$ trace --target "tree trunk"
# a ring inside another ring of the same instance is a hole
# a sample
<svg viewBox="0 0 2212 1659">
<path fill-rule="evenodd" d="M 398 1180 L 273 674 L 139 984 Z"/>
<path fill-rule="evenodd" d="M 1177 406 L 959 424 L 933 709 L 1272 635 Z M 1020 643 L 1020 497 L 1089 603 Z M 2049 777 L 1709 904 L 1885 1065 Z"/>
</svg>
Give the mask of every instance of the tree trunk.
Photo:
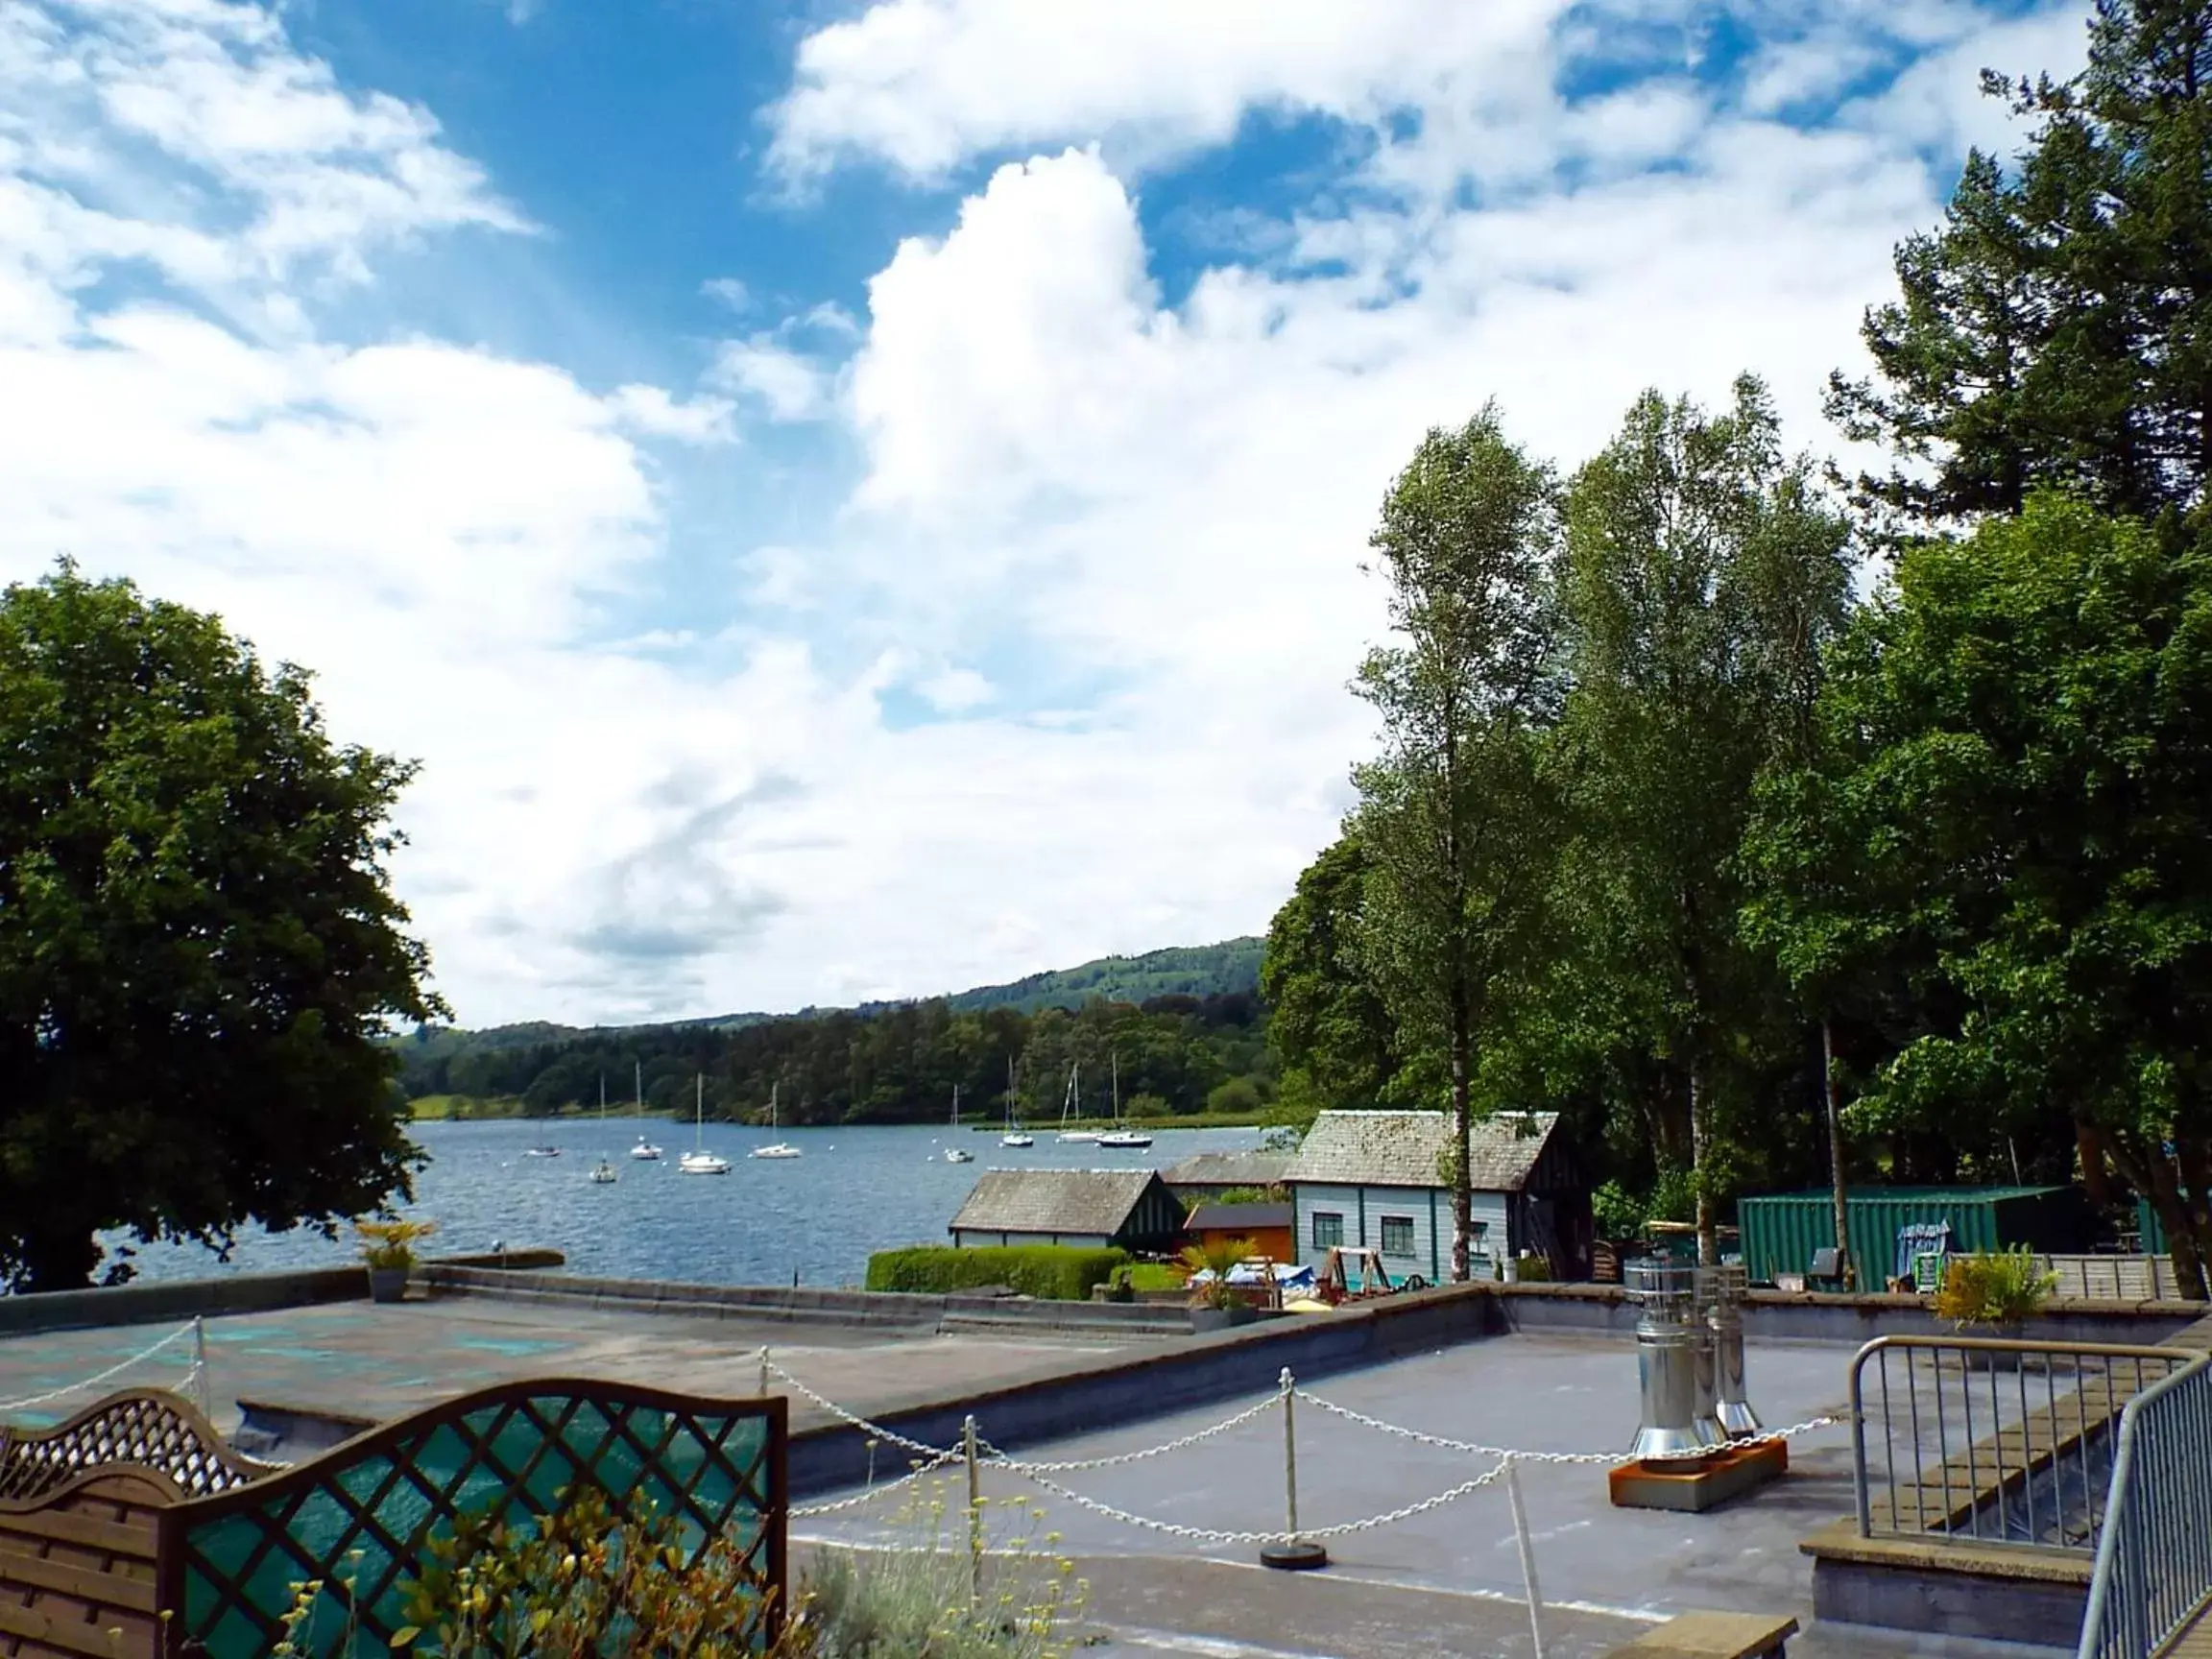
<svg viewBox="0 0 2212 1659">
<path fill-rule="evenodd" d="M 1463 987 L 1455 989 L 1452 1005 L 1451 1056 L 1453 1101 L 1453 1142 L 1455 1149 L 1452 1190 L 1454 1235 L 1451 1261 L 1451 1279 L 1455 1283 L 1467 1282 L 1471 1276 L 1471 1084 L 1470 1080 L 1471 1021 Z M 1501 1247 L 1510 1249 L 1510 1237 L 1500 1241 Z"/>
<path fill-rule="evenodd" d="M 2207 1294 L 2212 1294 L 2212 1161 L 2207 1160 L 2205 1143 L 2177 1124 L 2175 1139 L 2180 1180 L 2176 1201 L 2188 1219 L 2192 1244 L 2204 1278 Z"/>
<path fill-rule="evenodd" d="M 1706 1180 L 1706 1165 L 1710 1140 L 1705 1080 L 1706 1062 L 1701 1054 L 1692 1060 L 1690 1070 L 1690 1107 L 1694 1179 L 1695 1183 L 1695 1227 L 1698 1262 L 1707 1266 L 1719 1264 L 1716 1214 Z"/>
<path fill-rule="evenodd" d="M 2146 1194 L 2165 1229 L 2179 1293 L 2184 1300 L 2206 1301 L 2205 1264 L 2193 1219 L 2180 1192 L 2173 1164 L 2154 1147 L 2143 1159 Z"/>
<path fill-rule="evenodd" d="M 1841 1086 L 1835 1068 L 1832 1020 L 1823 1018 L 1821 1028 L 1824 1099 L 1830 1166 L 1835 1245 L 1845 1264 L 1844 1286 L 1847 1289 L 1856 1287 L 1858 1265 L 1849 1253 L 1847 1187 L 1841 1115 Z"/>
<path fill-rule="evenodd" d="M 2083 1187 L 2092 1205 L 2101 1210 L 2109 1208 L 2115 1201 L 2101 1136 L 2094 1125 L 2076 1121 L 2077 1150 L 2082 1172 Z"/>
</svg>

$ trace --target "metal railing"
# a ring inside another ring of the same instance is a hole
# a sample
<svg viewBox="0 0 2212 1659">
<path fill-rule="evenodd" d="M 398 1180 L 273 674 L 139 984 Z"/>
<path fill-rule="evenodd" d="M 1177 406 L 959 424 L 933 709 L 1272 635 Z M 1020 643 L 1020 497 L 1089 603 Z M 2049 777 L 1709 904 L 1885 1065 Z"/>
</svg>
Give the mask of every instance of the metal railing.
<svg viewBox="0 0 2212 1659">
<path fill-rule="evenodd" d="M 2085 1552 L 2095 1550 L 2118 1420 L 2129 1402 L 2195 1358 L 2174 1348 L 1950 1337 L 1885 1336 L 1866 1344 L 1854 1358 L 1847 1377 L 1859 1536 L 1954 1537 L 1987 1545 L 2054 1548 Z"/>
<path fill-rule="evenodd" d="M 2197 1356 L 2189 1363 L 2148 1386 L 2126 1407 L 2122 1418 L 2078 1659 L 2142 1659 L 2163 1650 L 2170 1640 L 2212 1602 L 2212 1357 Z"/>
</svg>

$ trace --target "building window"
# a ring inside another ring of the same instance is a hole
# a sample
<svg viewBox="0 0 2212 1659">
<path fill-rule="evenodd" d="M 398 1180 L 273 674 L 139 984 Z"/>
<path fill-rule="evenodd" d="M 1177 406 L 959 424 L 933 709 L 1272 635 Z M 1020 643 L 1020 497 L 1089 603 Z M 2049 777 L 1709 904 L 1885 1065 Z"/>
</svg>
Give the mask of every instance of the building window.
<svg viewBox="0 0 2212 1659">
<path fill-rule="evenodd" d="M 1332 1212 L 1314 1212 L 1312 1215 L 1312 1242 L 1315 1249 L 1323 1249 L 1342 1246 L 1344 1238 L 1343 1214 Z"/>
<path fill-rule="evenodd" d="M 1381 1248 L 1383 1255 L 1411 1258 L 1414 1253 L 1414 1226 L 1412 1216 L 1383 1215 L 1381 1219 Z"/>
</svg>

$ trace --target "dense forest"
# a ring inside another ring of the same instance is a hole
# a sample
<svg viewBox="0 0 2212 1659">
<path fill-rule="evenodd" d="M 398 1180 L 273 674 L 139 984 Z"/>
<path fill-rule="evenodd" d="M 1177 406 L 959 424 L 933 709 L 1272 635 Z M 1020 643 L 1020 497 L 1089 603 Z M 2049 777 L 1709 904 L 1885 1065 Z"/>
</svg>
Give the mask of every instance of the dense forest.
<svg viewBox="0 0 2212 1659">
<path fill-rule="evenodd" d="M 1079 1076 L 1079 1111 L 1105 1117 L 1117 1089 L 1127 1115 L 1261 1114 L 1274 1098 L 1275 1067 L 1257 993 L 1261 941 L 1241 939 L 1099 961 L 941 998 L 774 1017 L 749 1015 L 665 1025 L 583 1030 L 544 1024 L 515 1025 L 477 1033 L 427 1026 L 401 1042 L 401 1085 L 411 1099 L 449 1094 L 472 1100 L 517 1100 L 532 1114 L 594 1104 L 602 1083 L 617 1103 L 640 1090 L 648 1109 L 686 1111 L 703 1077 L 707 1113 L 721 1119 L 763 1118 L 774 1088 L 784 1123 L 927 1122 L 949 1116 L 955 1083 L 967 1114 L 1003 1116 L 1011 1070 L 1017 1116 L 1057 1118 Z"/>
</svg>

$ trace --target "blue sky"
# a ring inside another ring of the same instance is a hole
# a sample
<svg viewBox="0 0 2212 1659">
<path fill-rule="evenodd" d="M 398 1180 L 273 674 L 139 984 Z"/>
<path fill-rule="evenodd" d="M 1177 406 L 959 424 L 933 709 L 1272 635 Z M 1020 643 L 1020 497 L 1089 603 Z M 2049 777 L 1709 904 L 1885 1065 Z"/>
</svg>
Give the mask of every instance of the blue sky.
<svg viewBox="0 0 2212 1659">
<path fill-rule="evenodd" d="M 16 0 L 0 8 L 0 579 L 32 577 L 59 552 L 223 614 L 271 654 L 311 665 L 339 733 L 421 760 L 397 876 L 463 1021 L 642 1019 L 929 993 L 1121 950 L 1259 930 L 1336 822 L 1369 725 L 1344 685 L 1382 613 L 1358 563 L 1377 502 L 1422 430 L 1499 398 L 1516 434 L 1568 466 L 1596 447 L 1642 386 L 1714 397 L 1745 367 L 1768 376 L 1797 444 L 1832 450 L 1816 403 L 1828 369 L 1857 364 L 1858 315 L 1887 293 L 1890 246 L 1934 219 L 1966 145 L 2013 142 L 1975 71 L 2073 67 L 2085 6 L 1991 0 L 886 0 L 775 5 L 758 0 Z"/>
</svg>

